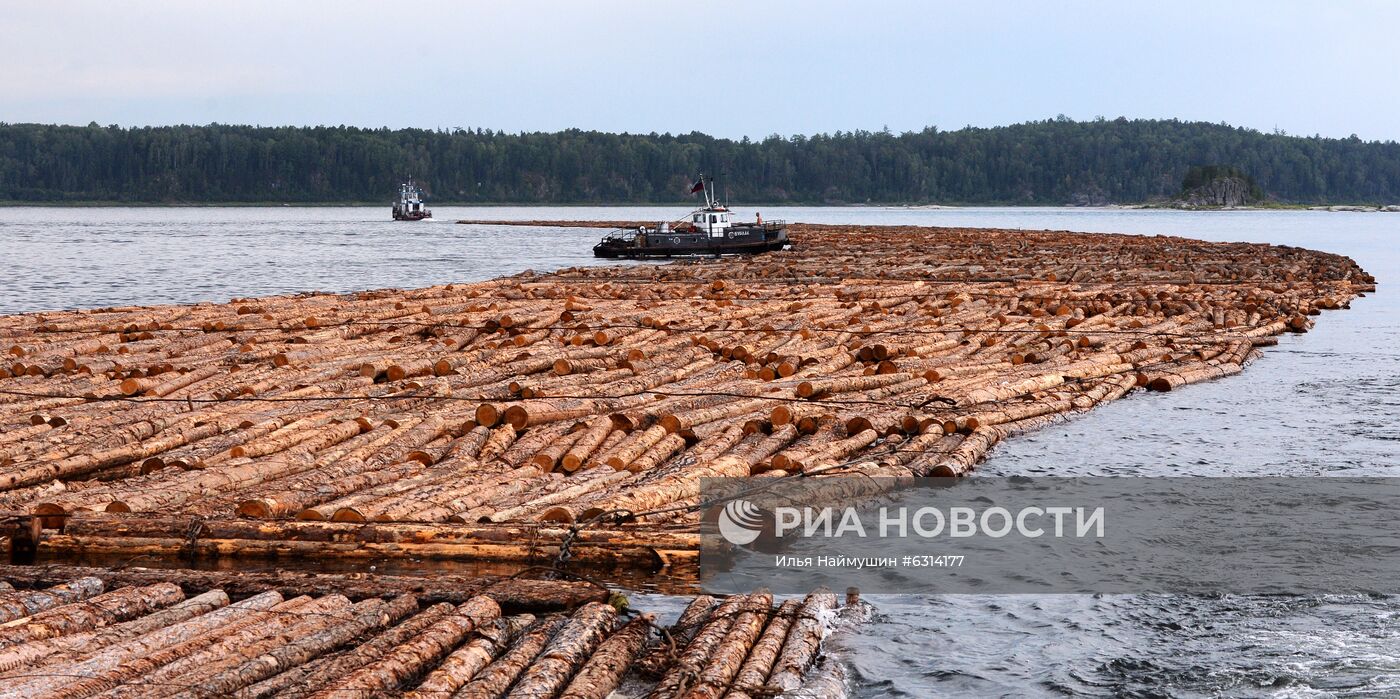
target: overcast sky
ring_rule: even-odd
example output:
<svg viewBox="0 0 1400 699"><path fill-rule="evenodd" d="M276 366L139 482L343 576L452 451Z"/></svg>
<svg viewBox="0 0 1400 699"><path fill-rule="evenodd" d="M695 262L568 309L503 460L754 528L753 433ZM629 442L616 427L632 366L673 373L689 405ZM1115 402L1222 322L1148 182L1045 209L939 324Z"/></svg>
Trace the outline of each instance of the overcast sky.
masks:
<svg viewBox="0 0 1400 699"><path fill-rule="evenodd" d="M1053 117L1179 117L1306 134L1400 141L1400 3L1394 0L1105 2L883 1L574 0L570 2L372 2L135 0L116 2L48 0L0 5L0 121L121 124L228 123L492 128L514 132L578 128L635 132L704 132L731 137L860 129L989 126Z"/></svg>

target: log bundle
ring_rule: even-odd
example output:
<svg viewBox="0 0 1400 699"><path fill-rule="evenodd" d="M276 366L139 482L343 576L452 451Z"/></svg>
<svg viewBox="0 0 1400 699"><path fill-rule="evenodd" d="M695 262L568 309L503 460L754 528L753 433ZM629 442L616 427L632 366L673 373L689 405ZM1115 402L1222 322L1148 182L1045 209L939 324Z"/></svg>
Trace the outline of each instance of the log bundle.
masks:
<svg viewBox="0 0 1400 699"><path fill-rule="evenodd" d="M604 699L618 689L654 697L771 696L803 686L817 665L821 642L835 621L835 598L824 590L776 606L767 591L730 597L712 608L704 597L705 615L683 614L672 626L659 626L654 615L627 608L625 599L583 602L568 609L537 614L508 610L487 589L460 602L429 603L409 593L360 597L359 588L290 595L273 588L240 597L215 588L187 597L178 584L166 583L123 587L0 625L0 696L51 699L94 697L177 697L181 699L374 696ZM16 590L38 595L24 571L11 571ZM77 578L49 595L60 598L89 583ZM642 658L651 659L650 673L642 672Z"/></svg>
<svg viewBox="0 0 1400 699"><path fill-rule="evenodd" d="M1321 310L1344 308L1375 281L1346 257L1289 247L1141 236L901 227L793 225L794 249L743 259L646 266L581 268L420 289L239 299L227 303L49 312L0 317L0 512L32 516L51 529L85 521L54 544L72 551L179 550L187 539L198 552L312 556L379 546L376 555L483 557L506 550L482 540L496 526L496 544L551 540L546 557L567 553L624 561L666 557L670 533L693 530L700 480L705 477L964 476L1000 441L1139 391L1165 391L1234 374L1280 333L1307 331ZM348 523L370 532L411 525L464 534L453 541L366 541L363 535L317 542L297 534L297 523ZM90 521L111 514L168 522L116 535ZM266 522L263 532L214 537L239 517ZM581 524L617 535L607 542L574 536Z"/></svg>

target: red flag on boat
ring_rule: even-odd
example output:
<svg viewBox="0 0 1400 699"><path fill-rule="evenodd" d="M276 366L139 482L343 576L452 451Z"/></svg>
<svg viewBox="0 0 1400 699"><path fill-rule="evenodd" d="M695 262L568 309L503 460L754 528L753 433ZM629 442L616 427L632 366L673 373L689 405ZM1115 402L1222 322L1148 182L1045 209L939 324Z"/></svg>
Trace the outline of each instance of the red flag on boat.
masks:
<svg viewBox="0 0 1400 699"><path fill-rule="evenodd" d="M692 194L703 191L704 187L703 178L696 181L692 186L689 191L690 194Z"/></svg>

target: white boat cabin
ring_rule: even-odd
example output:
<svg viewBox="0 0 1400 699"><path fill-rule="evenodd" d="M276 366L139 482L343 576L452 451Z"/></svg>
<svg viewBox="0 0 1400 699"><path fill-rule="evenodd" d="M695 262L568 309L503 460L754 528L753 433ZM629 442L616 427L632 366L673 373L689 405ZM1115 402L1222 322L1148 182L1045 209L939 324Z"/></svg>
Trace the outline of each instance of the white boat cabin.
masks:
<svg viewBox="0 0 1400 699"><path fill-rule="evenodd" d="M703 192L705 200L705 207L692 213L692 223L698 231L706 234L712 238L724 238L731 225L731 212L719 202L713 189L712 178L708 182L702 172L698 185Z"/></svg>
<svg viewBox="0 0 1400 699"><path fill-rule="evenodd" d="M410 213L422 212L423 204L420 191L411 181L401 185L400 197L398 202L401 210Z"/></svg>
<svg viewBox="0 0 1400 699"><path fill-rule="evenodd" d="M727 209L719 208L707 208L695 212L692 216L692 222L698 230L706 233L711 237L724 237L731 224L731 214Z"/></svg>

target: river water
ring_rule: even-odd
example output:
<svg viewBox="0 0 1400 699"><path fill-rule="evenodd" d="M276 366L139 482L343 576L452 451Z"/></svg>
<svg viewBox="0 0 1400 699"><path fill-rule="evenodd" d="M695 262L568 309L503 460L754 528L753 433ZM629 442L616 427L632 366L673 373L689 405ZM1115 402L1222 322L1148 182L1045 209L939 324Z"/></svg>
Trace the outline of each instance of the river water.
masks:
<svg viewBox="0 0 1400 699"><path fill-rule="evenodd" d="M1288 211L1195 212L1043 208L764 208L764 218L807 222L960 226L1180 235L1217 241L1252 241L1301 246L1349 255L1377 277L1381 289L1344 311L1324 313L1312 333L1286 337L1239 376L1163 394L1142 394L1000 446L978 472L995 475L1400 476L1400 305L1389 286L1400 279L1400 214ZM1356 596L1250 597L947 595L934 597L870 596L880 611L874 623L831 640L831 650L847 664L857 697L986 696L1400 696L1400 598ZM0 242L6 254L0 278L0 313L143 303L222 301L237 297L310 290L343 291L479 280L521 271L595 264L589 250L600 234L596 230L453 225L456 219L674 220L684 210L658 207L578 208L509 207L436 209L436 220L412 224L391 223L381 208L0 208ZM678 598L640 592L644 605L679 612Z"/></svg>

